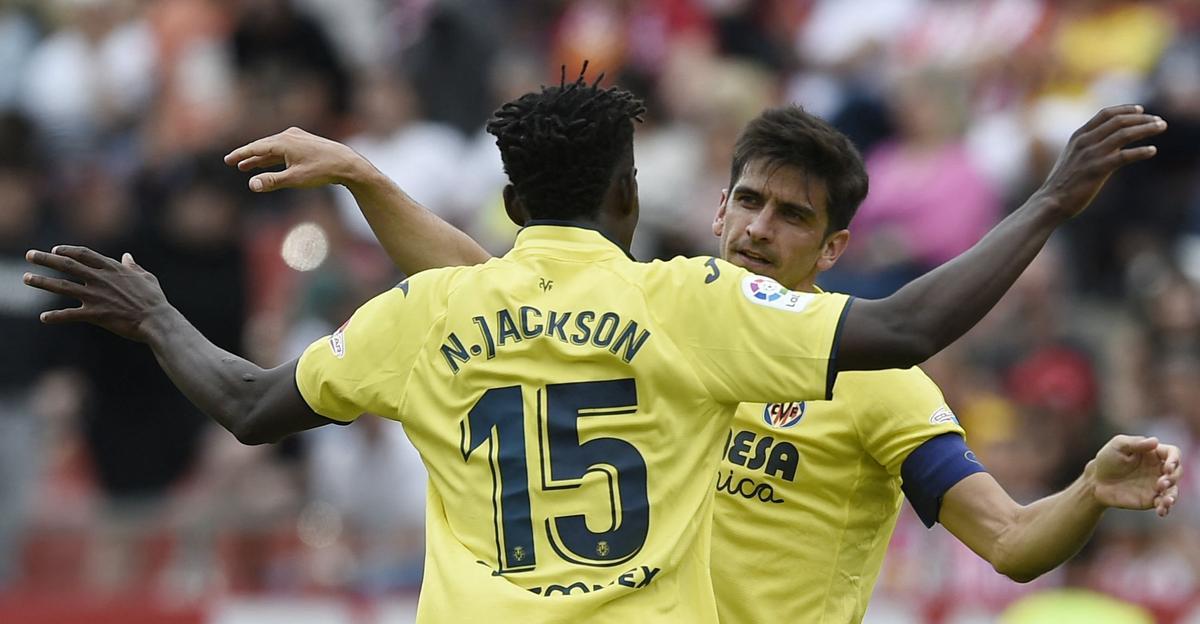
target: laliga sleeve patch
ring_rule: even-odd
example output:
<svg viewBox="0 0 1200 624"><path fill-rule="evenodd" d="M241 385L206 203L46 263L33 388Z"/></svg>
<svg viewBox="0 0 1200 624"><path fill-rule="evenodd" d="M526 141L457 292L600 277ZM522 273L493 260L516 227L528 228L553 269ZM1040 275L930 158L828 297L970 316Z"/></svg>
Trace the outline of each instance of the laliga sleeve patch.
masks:
<svg viewBox="0 0 1200 624"><path fill-rule="evenodd" d="M771 278L751 274L742 279L742 293L751 302L763 306L791 312L802 312L817 295L810 293L789 290Z"/></svg>
<svg viewBox="0 0 1200 624"><path fill-rule="evenodd" d="M344 358L346 351L346 345L344 336L344 332L350 323L348 319L330 336L329 343L334 354L339 359Z"/></svg>
<svg viewBox="0 0 1200 624"><path fill-rule="evenodd" d="M929 420L931 425L936 425L950 423L959 424L958 419L949 407L945 405L943 405L933 412Z"/></svg>

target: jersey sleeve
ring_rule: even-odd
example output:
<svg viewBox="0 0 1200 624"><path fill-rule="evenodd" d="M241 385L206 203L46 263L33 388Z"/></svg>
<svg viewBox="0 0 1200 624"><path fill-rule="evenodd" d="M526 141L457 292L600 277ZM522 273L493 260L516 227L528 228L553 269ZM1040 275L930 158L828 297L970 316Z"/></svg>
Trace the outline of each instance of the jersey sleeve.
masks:
<svg viewBox="0 0 1200 624"><path fill-rule="evenodd" d="M761 402L830 399L837 369L833 361L840 328L851 300L845 295L790 291L775 281L714 258L694 258L669 262L673 288L669 289L671 317L667 325L688 363L717 402Z"/></svg>
<svg viewBox="0 0 1200 624"><path fill-rule="evenodd" d="M333 333L312 343L298 360L295 381L303 398L315 412L336 421L349 422L368 412L395 419L399 418L408 377L432 321L420 306L409 300L409 281L377 296L358 309L349 320Z"/></svg>
<svg viewBox="0 0 1200 624"><path fill-rule="evenodd" d="M854 410L856 425L868 453L893 476L900 476L904 494L924 524L930 528L937 520L943 495L965 477L985 470L966 445L964 431L934 382L916 367L910 369L847 373L841 378L848 401L861 401L862 408Z"/></svg>
<svg viewBox="0 0 1200 624"><path fill-rule="evenodd" d="M843 373L838 385L850 401L862 401L862 408L855 410L856 425L868 453L893 476L900 476L903 464L910 454L927 441L942 434L953 433L963 436L964 432L936 384L917 367L903 370L868 371Z"/></svg>

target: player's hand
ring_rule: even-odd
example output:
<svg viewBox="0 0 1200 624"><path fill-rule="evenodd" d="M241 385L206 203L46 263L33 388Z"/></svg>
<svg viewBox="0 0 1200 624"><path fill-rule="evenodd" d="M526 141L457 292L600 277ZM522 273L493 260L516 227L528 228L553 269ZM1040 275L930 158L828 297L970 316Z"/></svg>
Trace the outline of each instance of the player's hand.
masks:
<svg viewBox="0 0 1200 624"><path fill-rule="evenodd" d="M1158 149L1152 145L1127 147L1132 143L1158 135L1166 129L1166 122L1158 116L1145 114L1141 105L1123 105L1104 108L1073 134L1037 195L1049 200L1065 219L1083 211L1103 186L1111 174L1123 166L1153 157Z"/></svg>
<svg viewBox="0 0 1200 624"><path fill-rule="evenodd" d="M1155 437L1117 435L1099 451L1093 463L1095 484L1094 495L1098 502L1106 506L1130 509L1155 509L1159 516L1166 516L1179 497L1178 482L1182 472L1180 453L1177 447L1160 443Z"/></svg>
<svg viewBox="0 0 1200 624"><path fill-rule="evenodd" d="M79 300L81 307L46 311L41 313L40 320L47 324L78 322L92 323L125 338L141 342L148 341L146 322L154 314L170 307L156 277L136 264L130 254L126 253L120 262L85 247L58 245L49 252L34 250L27 251L26 258L30 263L57 271L72 279L62 279L31 273L24 273L23 282L30 286Z"/></svg>
<svg viewBox="0 0 1200 624"><path fill-rule="evenodd" d="M333 184L345 184L353 180L366 168L372 167L368 161L346 145L313 134L293 126L282 132L255 141L234 150L224 157L224 163L247 172L258 168L273 167L281 164L285 166L284 171L259 173L249 180L250 190L257 192L266 192L287 188L305 188Z"/></svg>

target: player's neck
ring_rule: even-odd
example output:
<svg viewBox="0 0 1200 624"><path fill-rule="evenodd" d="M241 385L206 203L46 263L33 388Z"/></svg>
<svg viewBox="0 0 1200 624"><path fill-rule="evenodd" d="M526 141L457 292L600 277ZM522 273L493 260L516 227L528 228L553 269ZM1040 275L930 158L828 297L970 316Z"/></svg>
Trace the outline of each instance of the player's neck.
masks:
<svg viewBox="0 0 1200 624"><path fill-rule="evenodd" d="M607 238L619 246L628 255L630 251L633 234L633 228L636 223L630 224L627 216L611 210L603 210L594 217L579 217L571 220L579 226L599 231Z"/></svg>
<svg viewBox="0 0 1200 624"><path fill-rule="evenodd" d="M592 230L597 232L619 247L629 256L632 235L623 236L619 235L622 230L619 226L615 228L608 220L601 218L591 218L577 217L568 219L534 219L527 221L525 225L552 225L570 227L575 227Z"/></svg>
<svg viewBox="0 0 1200 624"><path fill-rule="evenodd" d="M799 292L818 292L818 289L815 283L816 279L820 272L815 270L812 273L790 284L784 284L784 286L791 290Z"/></svg>

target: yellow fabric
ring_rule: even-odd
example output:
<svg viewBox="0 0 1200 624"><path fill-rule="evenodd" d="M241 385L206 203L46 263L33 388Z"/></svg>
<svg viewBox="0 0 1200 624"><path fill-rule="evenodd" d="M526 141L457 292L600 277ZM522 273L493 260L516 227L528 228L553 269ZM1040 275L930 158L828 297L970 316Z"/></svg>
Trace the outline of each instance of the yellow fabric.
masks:
<svg viewBox="0 0 1200 624"><path fill-rule="evenodd" d="M844 623L862 620L902 503L900 468L910 452L935 435L962 431L935 384L918 368L903 370L840 373L832 401L795 401L787 404L743 404L737 411L718 473L714 517L712 572L722 624L773 622Z"/></svg>
<svg viewBox="0 0 1200 624"><path fill-rule="evenodd" d="M791 293L770 281L709 257L636 264L596 231L541 225L523 229L512 252L480 266L422 272L362 307L339 333L313 343L299 361L296 383L314 411L344 422L366 411L401 421L429 471L426 571L417 615L420 622L716 622L709 566L713 473L737 400L823 399L827 392L829 358L847 297Z"/></svg>
<svg viewBox="0 0 1200 624"><path fill-rule="evenodd" d="M1065 68L1073 75L1086 80L1106 71L1120 71L1144 74L1150 71L1170 40L1173 28L1170 18L1158 8L1148 3L1131 3L1111 9L1099 11L1076 20L1068 20L1058 34L1055 44L1056 50Z"/></svg>
<svg viewBox="0 0 1200 624"><path fill-rule="evenodd" d="M1003 624L1151 624L1155 621L1151 614L1138 606L1087 590L1077 589L1062 589L1036 593L1020 600L1007 608L998 620Z"/></svg>

